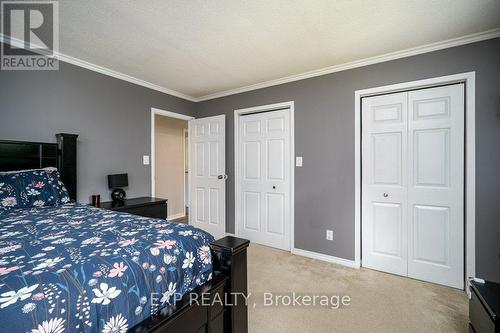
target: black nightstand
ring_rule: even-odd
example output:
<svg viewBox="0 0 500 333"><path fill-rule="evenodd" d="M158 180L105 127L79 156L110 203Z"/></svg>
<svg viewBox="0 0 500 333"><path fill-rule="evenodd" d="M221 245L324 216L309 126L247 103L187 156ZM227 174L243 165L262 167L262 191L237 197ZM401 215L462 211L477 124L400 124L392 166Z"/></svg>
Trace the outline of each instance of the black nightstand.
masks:
<svg viewBox="0 0 500 333"><path fill-rule="evenodd" d="M123 203L109 202L103 202L96 207L110 210L128 213L141 216L162 219L167 219L167 199L156 198L150 197L140 197L138 198L134 198L126 199Z"/></svg>
<svg viewBox="0 0 500 333"><path fill-rule="evenodd" d="M470 320L469 332L482 333L500 333L500 284L487 281L483 284L471 281L471 298L469 302L469 322Z"/></svg>

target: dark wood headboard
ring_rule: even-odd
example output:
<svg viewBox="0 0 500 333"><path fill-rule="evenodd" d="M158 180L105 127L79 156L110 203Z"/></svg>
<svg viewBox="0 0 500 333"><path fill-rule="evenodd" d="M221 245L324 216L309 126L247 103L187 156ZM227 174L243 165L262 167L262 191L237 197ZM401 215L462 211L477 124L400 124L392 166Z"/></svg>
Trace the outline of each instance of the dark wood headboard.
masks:
<svg viewBox="0 0 500 333"><path fill-rule="evenodd" d="M57 143L46 143L38 142L18 141L0 140L0 171L12 171L50 167L56 167L60 171L61 179L65 185L69 193L70 198L75 202L77 198L77 139L78 135L72 134L60 133L56 135Z"/></svg>

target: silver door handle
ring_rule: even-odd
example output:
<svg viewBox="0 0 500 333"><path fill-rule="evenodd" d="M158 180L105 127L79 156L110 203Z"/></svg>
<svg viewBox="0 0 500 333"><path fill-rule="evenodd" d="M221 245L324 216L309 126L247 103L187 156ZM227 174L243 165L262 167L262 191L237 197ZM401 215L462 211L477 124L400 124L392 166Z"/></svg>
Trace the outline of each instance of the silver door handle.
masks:
<svg viewBox="0 0 500 333"><path fill-rule="evenodd" d="M218 175L217 179L218 178L219 180L223 180L221 179L226 180L228 179L228 176L225 174L223 175Z"/></svg>
<svg viewBox="0 0 500 333"><path fill-rule="evenodd" d="M384 198L385 197L388 197L390 195L387 193L383 193Z"/></svg>

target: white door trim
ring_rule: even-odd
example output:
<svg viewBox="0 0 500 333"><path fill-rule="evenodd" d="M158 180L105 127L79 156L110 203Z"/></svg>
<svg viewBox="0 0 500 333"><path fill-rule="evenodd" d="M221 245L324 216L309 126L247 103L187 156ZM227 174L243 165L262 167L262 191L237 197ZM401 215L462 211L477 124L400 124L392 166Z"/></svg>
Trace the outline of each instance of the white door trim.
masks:
<svg viewBox="0 0 500 333"><path fill-rule="evenodd" d="M290 102L285 102L259 106L255 107L234 110L234 165L235 197L235 235L239 237L239 220L240 204L239 191L240 187L239 178L239 135L239 118L243 115L252 113L273 111L281 109L288 109L290 113L290 163L291 167L290 172L290 210L290 249L294 249L294 204L295 182L295 145L294 122L294 101L288 101Z"/></svg>
<svg viewBox="0 0 500 333"><path fill-rule="evenodd" d="M465 236L465 255L466 259L465 268L466 274L465 281L468 286L468 277L475 277L475 190L475 77L475 71L457 74L378 87L355 91L355 208L355 262L357 267L361 267L361 97L390 93L461 82L465 84L465 141L466 156L465 167L465 221L466 225Z"/></svg>
<svg viewBox="0 0 500 333"><path fill-rule="evenodd" d="M183 139L184 161L183 159L184 165L184 172L185 174L188 169L188 185L189 183L189 166L186 162L186 157L188 156L189 152L189 131L186 127L183 132ZM184 187L184 208L189 207L189 194L187 202L186 201L186 193L190 194L188 193L189 189L186 185L186 180L185 175L184 173L184 183L183 181ZM185 209L184 212L185 214Z"/></svg>
<svg viewBox="0 0 500 333"><path fill-rule="evenodd" d="M151 179L151 196L155 198L155 115L159 115L188 121L196 118L182 114L169 111L163 110L156 108L151 108L151 149L150 153L151 159L150 157ZM185 196L185 191L190 189L186 189L184 184L184 198ZM183 176L182 174L183 180L185 176L183 169ZM171 218L179 218L175 216Z"/></svg>

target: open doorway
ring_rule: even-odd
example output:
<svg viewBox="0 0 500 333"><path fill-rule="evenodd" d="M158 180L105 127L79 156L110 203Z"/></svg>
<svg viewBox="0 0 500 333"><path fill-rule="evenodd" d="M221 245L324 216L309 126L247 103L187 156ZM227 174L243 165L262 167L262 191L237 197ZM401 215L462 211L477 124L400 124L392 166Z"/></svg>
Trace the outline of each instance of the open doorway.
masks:
<svg viewBox="0 0 500 333"><path fill-rule="evenodd" d="M188 206L189 198L188 193L189 189L188 178L189 180L188 165L188 122L192 117L156 109L152 109L151 120L152 159L151 163L152 177L152 196L168 200L168 215L167 219L179 223L188 223L188 217L189 211Z"/></svg>

